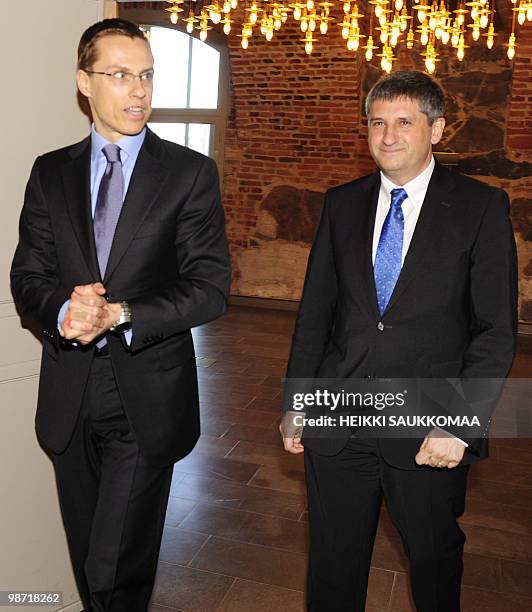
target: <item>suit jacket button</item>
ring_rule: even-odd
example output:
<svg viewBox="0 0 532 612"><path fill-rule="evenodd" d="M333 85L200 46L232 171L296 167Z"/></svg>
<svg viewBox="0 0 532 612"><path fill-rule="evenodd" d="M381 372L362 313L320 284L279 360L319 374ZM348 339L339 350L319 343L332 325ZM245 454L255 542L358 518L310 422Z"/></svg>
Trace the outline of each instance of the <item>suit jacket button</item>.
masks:
<svg viewBox="0 0 532 612"><path fill-rule="evenodd" d="M384 330L384 326L382 322L380 320L377 325L377 329L382 332Z"/></svg>

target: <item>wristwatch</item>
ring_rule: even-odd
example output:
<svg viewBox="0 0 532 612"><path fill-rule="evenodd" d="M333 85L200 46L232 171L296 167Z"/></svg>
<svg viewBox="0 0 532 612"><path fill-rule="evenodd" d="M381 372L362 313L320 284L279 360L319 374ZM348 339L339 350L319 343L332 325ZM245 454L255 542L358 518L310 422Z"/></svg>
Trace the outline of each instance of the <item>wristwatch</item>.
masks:
<svg viewBox="0 0 532 612"><path fill-rule="evenodd" d="M129 305L127 301L120 302L121 308L120 314L119 318L114 325L110 327L110 331L120 334L124 333L130 329L131 329L131 310Z"/></svg>

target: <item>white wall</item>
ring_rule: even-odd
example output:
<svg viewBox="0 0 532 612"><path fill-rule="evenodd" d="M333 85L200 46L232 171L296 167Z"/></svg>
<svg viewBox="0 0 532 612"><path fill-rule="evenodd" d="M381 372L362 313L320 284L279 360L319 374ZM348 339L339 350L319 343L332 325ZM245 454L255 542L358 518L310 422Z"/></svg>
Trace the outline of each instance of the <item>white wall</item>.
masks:
<svg viewBox="0 0 532 612"><path fill-rule="evenodd" d="M2 189L0 212L0 385L0 542L0 590L64 590L64 609L78 611L81 607L72 574L59 512L51 463L38 445L34 431L34 418L40 354L40 345L30 332L21 328L9 288L9 269L17 239L17 225L25 186L33 160L38 154L82 139L88 132L88 123L77 107L74 75L77 44L83 30L103 15L104 2L96 0L45 0L37 4L2 0L0 8L2 31L0 38L0 55L3 59L2 93L0 97L0 182ZM7 607L1 610L20 610L29 608ZM56 607L38 607L42 610L56 610Z"/></svg>

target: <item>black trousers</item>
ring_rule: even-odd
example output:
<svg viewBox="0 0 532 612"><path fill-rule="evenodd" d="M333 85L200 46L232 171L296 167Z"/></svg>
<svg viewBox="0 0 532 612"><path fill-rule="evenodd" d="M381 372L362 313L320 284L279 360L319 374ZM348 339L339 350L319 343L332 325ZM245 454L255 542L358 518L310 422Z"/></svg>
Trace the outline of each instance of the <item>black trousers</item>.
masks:
<svg viewBox="0 0 532 612"><path fill-rule="evenodd" d="M436 469L402 470L389 465L382 460L376 440L352 438L337 456L323 456L305 449L305 466L309 511L310 551L308 585L308 610L312 612L364 612L368 578L374 541L383 495L390 515L401 536L410 564L410 576L413 598L418 612L459 612L463 548L465 537L456 520L464 511L468 466L460 466L452 470Z"/></svg>
<svg viewBox="0 0 532 612"><path fill-rule="evenodd" d="M83 401L81 412L71 441L65 452L53 457L61 509L76 581L85 609L94 612L146 612L154 582L172 474L172 466L161 468L150 465L145 459L130 428L123 409L109 357L95 357Z"/></svg>

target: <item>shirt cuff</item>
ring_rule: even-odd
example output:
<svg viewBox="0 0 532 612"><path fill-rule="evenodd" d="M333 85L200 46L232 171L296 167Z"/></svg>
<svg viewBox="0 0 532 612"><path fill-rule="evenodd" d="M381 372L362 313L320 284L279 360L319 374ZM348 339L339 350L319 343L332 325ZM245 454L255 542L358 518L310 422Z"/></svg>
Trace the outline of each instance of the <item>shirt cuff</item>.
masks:
<svg viewBox="0 0 532 612"><path fill-rule="evenodd" d="M64 303L59 311L57 319L57 324L58 328L62 325L70 302L70 298L64 302Z"/></svg>
<svg viewBox="0 0 532 612"><path fill-rule="evenodd" d="M466 448L470 445L463 440L455 436L449 432L437 426L434 428L436 429L444 434L444 437L449 437L453 438L457 441L464 445Z"/></svg>

